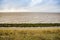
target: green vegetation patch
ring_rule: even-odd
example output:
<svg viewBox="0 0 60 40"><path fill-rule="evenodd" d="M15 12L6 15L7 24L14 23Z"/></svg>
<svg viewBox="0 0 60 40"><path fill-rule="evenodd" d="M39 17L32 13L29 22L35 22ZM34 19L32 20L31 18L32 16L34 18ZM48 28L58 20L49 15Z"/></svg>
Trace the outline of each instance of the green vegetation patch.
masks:
<svg viewBox="0 0 60 40"><path fill-rule="evenodd" d="M16 24L17 23L13 24L7 24L9 23L5 24L7 23L3 24L0 24L0 27L47 27L58 26L56 27L60 26L60 23L33 23L35 24L30 23L26 23Z"/></svg>

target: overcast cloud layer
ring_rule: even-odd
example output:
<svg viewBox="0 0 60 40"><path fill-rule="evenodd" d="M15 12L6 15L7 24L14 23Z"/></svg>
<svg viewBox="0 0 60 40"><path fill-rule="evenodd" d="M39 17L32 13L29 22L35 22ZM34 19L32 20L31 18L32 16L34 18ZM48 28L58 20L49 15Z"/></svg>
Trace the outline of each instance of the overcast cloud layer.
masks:
<svg viewBox="0 0 60 40"><path fill-rule="evenodd" d="M0 12L6 11L4 12L10 12L8 11L13 12L14 11L15 12L19 12L17 11L22 12L60 12L60 0L0 0Z"/></svg>

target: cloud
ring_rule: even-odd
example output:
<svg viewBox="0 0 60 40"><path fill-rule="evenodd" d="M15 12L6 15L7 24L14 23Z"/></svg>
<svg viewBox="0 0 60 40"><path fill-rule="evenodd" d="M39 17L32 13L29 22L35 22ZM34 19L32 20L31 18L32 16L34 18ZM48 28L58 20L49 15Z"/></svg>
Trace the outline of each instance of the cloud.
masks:
<svg viewBox="0 0 60 40"><path fill-rule="evenodd" d="M29 6L31 7L39 3L42 3L44 1L42 0L32 0L32 1Z"/></svg>
<svg viewBox="0 0 60 40"><path fill-rule="evenodd" d="M0 12L7 11L5 12L9 11L7 12L11 11L11 12L15 11L19 12L17 11L22 12L60 12L60 0L0 0Z"/></svg>

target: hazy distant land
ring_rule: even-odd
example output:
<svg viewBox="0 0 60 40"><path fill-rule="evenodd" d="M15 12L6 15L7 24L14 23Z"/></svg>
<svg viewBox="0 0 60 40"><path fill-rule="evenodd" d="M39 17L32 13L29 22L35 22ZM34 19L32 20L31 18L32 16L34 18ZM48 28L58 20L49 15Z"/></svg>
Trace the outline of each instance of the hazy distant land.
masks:
<svg viewBox="0 0 60 40"><path fill-rule="evenodd" d="M0 23L60 23L60 13L53 13L49 12L51 13L45 12L0 12Z"/></svg>

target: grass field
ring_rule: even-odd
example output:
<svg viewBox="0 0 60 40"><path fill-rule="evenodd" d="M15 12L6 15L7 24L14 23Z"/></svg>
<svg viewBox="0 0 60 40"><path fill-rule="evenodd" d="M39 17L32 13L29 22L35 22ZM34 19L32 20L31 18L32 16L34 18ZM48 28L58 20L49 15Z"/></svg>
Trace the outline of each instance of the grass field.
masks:
<svg viewBox="0 0 60 40"><path fill-rule="evenodd" d="M60 40L60 27L29 27L25 28L19 27L11 27L13 28L9 27L10 28L7 27L3 28L5 27L1 27L0 30L0 40Z"/></svg>

